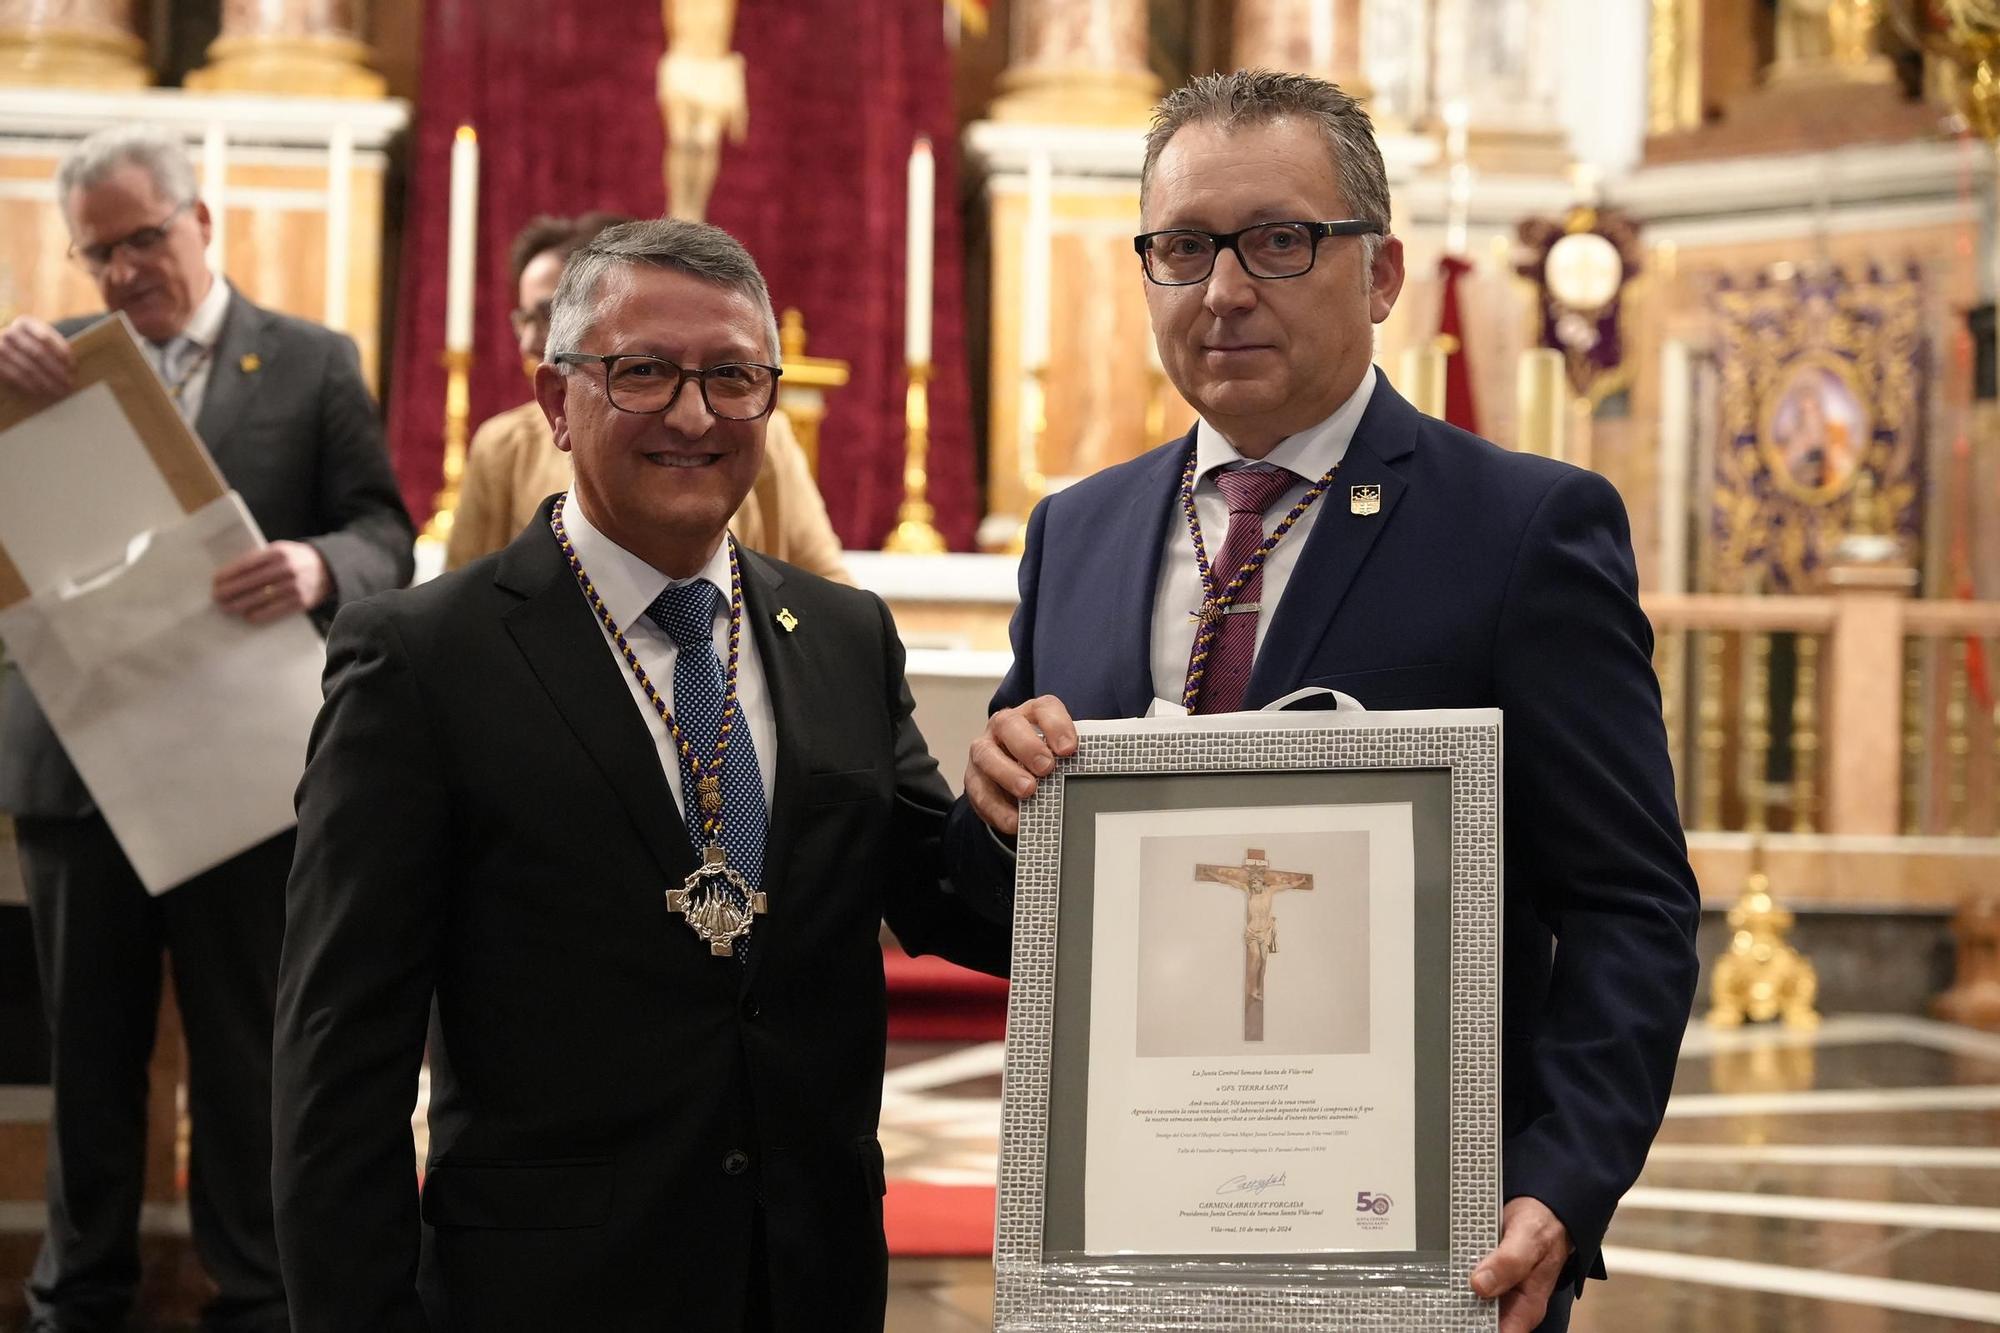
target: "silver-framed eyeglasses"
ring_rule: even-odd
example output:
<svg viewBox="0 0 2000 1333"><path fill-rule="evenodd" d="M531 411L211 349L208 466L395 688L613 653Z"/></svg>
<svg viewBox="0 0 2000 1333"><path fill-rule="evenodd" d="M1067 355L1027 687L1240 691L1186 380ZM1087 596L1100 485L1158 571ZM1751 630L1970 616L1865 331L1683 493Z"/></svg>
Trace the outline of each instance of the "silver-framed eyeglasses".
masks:
<svg viewBox="0 0 2000 1333"><path fill-rule="evenodd" d="M1182 227L1134 236L1134 249L1141 258L1148 279L1158 285L1178 286L1199 284L1210 277L1219 251L1233 251L1246 273L1255 278L1270 280L1300 277L1314 267L1319 242L1330 237L1387 233L1383 223L1362 218L1331 221L1278 221L1257 224L1228 233L1215 233Z"/></svg>
<svg viewBox="0 0 2000 1333"><path fill-rule="evenodd" d="M125 250L136 260L146 259L156 252L165 240L175 220L193 207L194 200L190 199L179 203L158 223L137 229L123 236L108 241L80 247L72 243L68 256L93 275L101 274L108 268L118 250Z"/></svg>
<svg viewBox="0 0 2000 1333"><path fill-rule="evenodd" d="M766 415L774 406L776 386L783 369L774 365L746 362L722 363L702 369L686 369L662 358L636 354L601 355L571 352L556 354L551 360L564 365L600 364L604 368L607 396L614 409L634 414L655 415L671 410L688 380L697 382L706 410L719 420L754 421Z"/></svg>

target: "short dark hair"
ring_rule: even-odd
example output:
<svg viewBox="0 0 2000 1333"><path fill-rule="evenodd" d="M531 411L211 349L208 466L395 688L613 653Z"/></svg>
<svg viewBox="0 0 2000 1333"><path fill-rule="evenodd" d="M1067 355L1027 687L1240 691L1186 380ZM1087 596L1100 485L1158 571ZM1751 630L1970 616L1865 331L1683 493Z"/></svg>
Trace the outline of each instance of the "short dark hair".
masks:
<svg viewBox="0 0 2000 1333"><path fill-rule="evenodd" d="M1385 167L1370 118L1358 100L1331 83L1308 75L1251 69L1199 76L1171 92L1156 105L1146 141L1141 177L1142 209L1156 162L1174 135L1190 124L1212 124L1225 133L1293 116L1319 129L1347 206L1355 217L1380 223L1385 237L1390 227L1390 198ZM1367 236L1363 239L1371 260L1383 236Z"/></svg>
<svg viewBox="0 0 2000 1333"><path fill-rule="evenodd" d="M607 228L630 220L626 215L604 210L593 210L572 218L545 214L535 216L515 237L510 252L512 282L516 290L527 266L540 255L553 252L566 262L571 255Z"/></svg>

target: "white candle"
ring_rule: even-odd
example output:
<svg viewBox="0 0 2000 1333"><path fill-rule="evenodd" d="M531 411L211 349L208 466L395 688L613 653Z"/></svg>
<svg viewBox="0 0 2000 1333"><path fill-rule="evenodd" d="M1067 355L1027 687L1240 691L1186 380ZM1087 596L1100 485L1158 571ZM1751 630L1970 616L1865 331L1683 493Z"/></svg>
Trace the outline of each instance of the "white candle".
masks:
<svg viewBox="0 0 2000 1333"><path fill-rule="evenodd" d="M906 316L906 362L911 365L927 365L931 362L932 287L934 212L934 162L928 138L917 138L909 160L908 181Z"/></svg>
<svg viewBox="0 0 2000 1333"><path fill-rule="evenodd" d="M476 131L469 125L461 125L455 135L451 163L447 288L447 321L445 345L448 352L469 353L473 345L474 283L477 226L478 150Z"/></svg>
<svg viewBox="0 0 2000 1333"><path fill-rule="evenodd" d="M1447 102L1441 111L1446 129L1445 149L1448 163L1454 165L1464 162L1468 154L1470 109L1469 102L1463 98L1456 98Z"/></svg>
<svg viewBox="0 0 2000 1333"><path fill-rule="evenodd" d="M1446 126L1446 148L1449 184L1446 241L1446 253L1454 255L1465 255L1469 242L1469 220L1471 189L1471 169L1468 162L1469 104L1462 98L1448 102L1442 111Z"/></svg>
<svg viewBox="0 0 2000 1333"><path fill-rule="evenodd" d="M1027 220L1024 236L1022 338L1022 365L1029 373L1047 368L1050 347L1052 240L1052 164L1047 153L1036 152L1030 160L1028 175Z"/></svg>

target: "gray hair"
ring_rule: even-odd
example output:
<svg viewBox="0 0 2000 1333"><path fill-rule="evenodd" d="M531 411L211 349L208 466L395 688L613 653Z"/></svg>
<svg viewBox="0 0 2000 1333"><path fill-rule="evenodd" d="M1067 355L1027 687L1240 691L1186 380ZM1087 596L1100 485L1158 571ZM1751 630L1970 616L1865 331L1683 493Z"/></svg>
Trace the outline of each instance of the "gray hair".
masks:
<svg viewBox="0 0 2000 1333"><path fill-rule="evenodd" d="M1385 167L1370 118L1360 102L1333 84L1308 75L1255 69L1199 76L1171 92L1155 108L1146 141L1141 177L1142 210L1156 163L1172 137L1190 124L1210 124L1226 133L1292 116L1316 124L1328 149L1335 176L1352 216L1380 223L1383 235L1363 236L1365 258L1372 264L1391 225L1390 200Z"/></svg>
<svg viewBox="0 0 2000 1333"><path fill-rule="evenodd" d="M553 299L546 359L576 350L597 316L604 276L615 268L640 265L675 270L746 296L763 312L773 362L780 356L778 325L765 281L749 251L726 232L709 224L667 218L623 223L607 228L568 258Z"/></svg>
<svg viewBox="0 0 2000 1333"><path fill-rule="evenodd" d="M72 147L62 159L55 177L59 203L66 216L73 191L94 187L116 170L129 164L146 170L163 201L176 205L192 202L198 195L195 171L182 140L157 127L137 124L113 127L93 133Z"/></svg>

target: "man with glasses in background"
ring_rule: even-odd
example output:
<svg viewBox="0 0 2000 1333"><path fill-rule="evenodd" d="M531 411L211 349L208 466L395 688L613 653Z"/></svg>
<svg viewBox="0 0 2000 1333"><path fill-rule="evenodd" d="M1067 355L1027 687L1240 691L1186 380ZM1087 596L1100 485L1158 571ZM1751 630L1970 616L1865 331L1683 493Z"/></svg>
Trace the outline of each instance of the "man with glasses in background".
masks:
<svg viewBox="0 0 2000 1333"><path fill-rule="evenodd" d="M1501 1333L1562 1330L1586 1276L1604 1276L1597 1252L1616 1203L1637 1176L1662 1117L1695 986L1698 894L1686 857L1624 508L1601 475L1497 447L1416 412L1372 365L1373 327L1388 317L1405 277L1382 160L1366 112L1337 87L1302 75L1242 71L1196 79L1161 102L1146 144L1136 245L1161 364L1201 419L1187 437L1072 486L1039 505L1029 523L1010 668L972 752L950 839L972 879L1003 890L1013 876L1003 838L1017 832L1017 804L1077 741L1072 719L1258 708L1302 686L1329 686L1375 709L1499 707L1505 711L1505 888L1502 1060L1502 1231L1499 1247L1467 1277L1477 1294L1501 1299Z"/></svg>
<svg viewBox="0 0 2000 1333"><path fill-rule="evenodd" d="M445 568L455 569L504 547L536 514L544 498L571 485L570 459L555 444L546 416L534 399L487 420L473 435L446 551ZM782 410L767 417L765 457L756 481L729 526L743 545L839 582L853 582L804 452ZM518 307L510 313L525 373L531 383L545 351L552 298L568 258L605 228L627 220L610 212L592 212L573 218L538 215L515 237L511 257Z"/></svg>
<svg viewBox="0 0 2000 1333"><path fill-rule="evenodd" d="M974 908L944 884L939 847L951 796L913 721L900 640L881 600L744 548L727 530L757 474L780 373L776 322L756 264L725 232L695 222L657 221L613 226L571 257L558 289L536 395L575 477L497 557L343 611L331 634L328 694L304 778L279 993L274 1107L278 1230L297 1333L695 1329L712 1332L880 1333L887 1294L883 1152L876 1136L885 1056L881 921L909 948L1002 974L1009 936L997 898ZM420 1193L411 1168L409 1119L434 994L429 1156Z"/></svg>
<svg viewBox="0 0 2000 1333"><path fill-rule="evenodd" d="M17 671L0 678L0 809L14 815L51 1038L54 1098L47 1159L48 1228L28 1286L31 1331L120 1329L139 1282L138 1224L145 1165L147 1068L157 1024L163 947L170 958L188 1054L191 1137L189 1200L195 1250L217 1289L202 1328L276 1333L288 1327L271 1216L269 1177L272 1012L293 833L285 832L156 898L148 896ZM207 266L212 221L181 143L151 128L126 127L91 135L65 156L55 181L77 260L93 278L108 310L126 314L178 407L270 543L218 569L212 584L216 606L255 625L306 612L324 626L339 606L410 579L412 531L386 456L378 417L349 338L252 304ZM49 324L26 315L0 330L0 384L30 396L55 398L71 388L75 365L66 339L98 317Z"/></svg>

